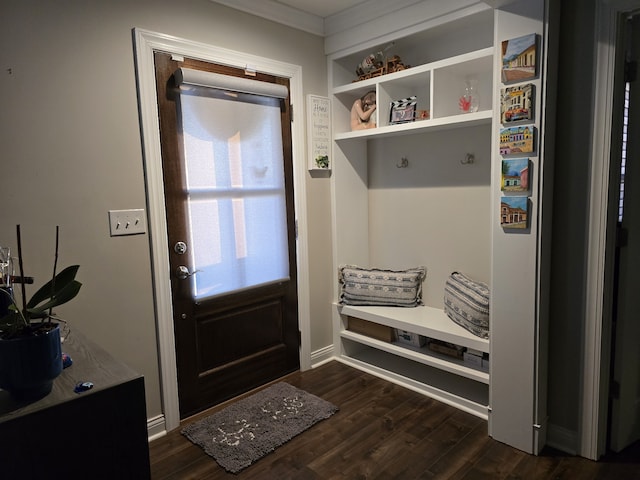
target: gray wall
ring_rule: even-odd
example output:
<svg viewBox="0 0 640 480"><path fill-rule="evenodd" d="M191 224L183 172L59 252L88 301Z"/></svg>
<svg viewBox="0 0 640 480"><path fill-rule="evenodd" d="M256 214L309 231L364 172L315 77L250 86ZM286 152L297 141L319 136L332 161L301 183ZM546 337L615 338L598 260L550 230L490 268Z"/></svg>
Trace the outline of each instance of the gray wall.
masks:
<svg viewBox="0 0 640 480"><path fill-rule="evenodd" d="M560 24L556 144L554 182L549 334L548 410L550 423L569 432L578 433L580 417L582 360L584 335L584 307L586 284L586 258L588 233L589 165L591 142L590 137L593 89L595 10L595 0L562 0Z"/></svg>
<svg viewBox="0 0 640 480"><path fill-rule="evenodd" d="M204 0L63 0L54 2L43 0L22 0L18 2L2 2L0 13L0 141L2 147L0 177L0 244L16 248L15 225L21 223L27 273L42 282L52 270L55 226L61 226L61 254L59 265L80 264L79 280L84 284L79 298L57 310L70 324L145 376L148 417L162 414L148 235L110 238L107 214L109 209L145 208L145 187L135 80L132 28L137 27L303 66L304 94L326 95L326 63L320 38ZM311 308L311 351L331 345L330 278L331 251L329 178L311 178L307 175Z"/></svg>

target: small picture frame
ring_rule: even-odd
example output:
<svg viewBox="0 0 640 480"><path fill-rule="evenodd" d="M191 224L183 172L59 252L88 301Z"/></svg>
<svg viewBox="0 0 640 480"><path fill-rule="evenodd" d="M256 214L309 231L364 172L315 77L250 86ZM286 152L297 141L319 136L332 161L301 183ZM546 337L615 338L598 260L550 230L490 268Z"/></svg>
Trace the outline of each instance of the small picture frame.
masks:
<svg viewBox="0 0 640 480"><path fill-rule="evenodd" d="M519 37L502 41L502 79L503 83L519 82L535 78L537 74L537 34L529 34Z"/></svg>
<svg viewBox="0 0 640 480"><path fill-rule="evenodd" d="M390 111L390 125L410 122L414 121L415 117L417 101L416 96L412 96L410 97L391 102Z"/></svg>
<svg viewBox="0 0 640 480"><path fill-rule="evenodd" d="M307 95L307 119L308 153L308 170L331 170L331 104L329 98L315 95Z"/></svg>
<svg viewBox="0 0 640 480"><path fill-rule="evenodd" d="M531 125L525 125L521 126L504 128L500 130L500 155L527 154L533 153L534 149L535 127Z"/></svg>
<svg viewBox="0 0 640 480"><path fill-rule="evenodd" d="M533 120L534 90L534 85L531 83L505 88L501 90L501 124L513 124L529 122Z"/></svg>
<svg viewBox="0 0 640 480"><path fill-rule="evenodd" d="M530 191L531 163L528 158L515 158L513 159L502 159L501 178L501 191L513 193L522 193Z"/></svg>
<svg viewBox="0 0 640 480"><path fill-rule="evenodd" d="M529 224L530 203L528 197L524 196L502 196L500 204L500 226L504 229L527 229Z"/></svg>

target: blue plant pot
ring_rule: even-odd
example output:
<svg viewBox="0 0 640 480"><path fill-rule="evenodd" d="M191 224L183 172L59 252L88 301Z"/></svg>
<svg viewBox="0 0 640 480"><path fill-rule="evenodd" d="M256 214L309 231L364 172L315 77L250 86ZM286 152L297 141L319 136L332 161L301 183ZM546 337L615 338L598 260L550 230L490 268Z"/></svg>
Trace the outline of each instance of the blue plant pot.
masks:
<svg viewBox="0 0 640 480"><path fill-rule="evenodd" d="M13 288L6 286L0 286L0 319L9 313L9 306L13 304Z"/></svg>
<svg viewBox="0 0 640 480"><path fill-rule="evenodd" d="M54 380L63 370L59 325L55 325L55 327L47 331L6 340L0 338L0 388L6 390L15 398L19 400L34 400L44 397L51 392Z"/></svg>

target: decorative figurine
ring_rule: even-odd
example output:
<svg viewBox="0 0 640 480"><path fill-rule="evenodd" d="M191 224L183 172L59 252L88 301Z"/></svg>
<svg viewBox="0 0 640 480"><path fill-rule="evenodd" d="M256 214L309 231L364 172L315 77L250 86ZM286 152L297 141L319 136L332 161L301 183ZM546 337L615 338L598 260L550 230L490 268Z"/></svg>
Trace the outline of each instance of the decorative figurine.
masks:
<svg viewBox="0 0 640 480"><path fill-rule="evenodd" d="M410 65L403 64L399 55L391 55L386 52L396 44L392 42L379 51L367 55L357 66L355 72L358 77L354 82L368 79L410 68Z"/></svg>
<svg viewBox="0 0 640 480"><path fill-rule="evenodd" d="M351 130L359 130L373 128L377 126L375 119L373 115L376 109L376 94L373 90L368 92L362 97L355 101L351 109Z"/></svg>
<svg viewBox="0 0 640 480"><path fill-rule="evenodd" d="M364 77L368 73L383 67L386 53L390 48L394 46L394 41L385 47L381 50L370 54L365 57L358 65L356 69L356 74L360 77Z"/></svg>

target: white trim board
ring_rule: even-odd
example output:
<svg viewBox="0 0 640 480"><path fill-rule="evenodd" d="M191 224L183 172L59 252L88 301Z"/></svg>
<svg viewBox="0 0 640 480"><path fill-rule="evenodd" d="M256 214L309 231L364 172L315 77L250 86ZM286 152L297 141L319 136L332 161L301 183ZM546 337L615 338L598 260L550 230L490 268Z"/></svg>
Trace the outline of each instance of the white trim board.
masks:
<svg viewBox="0 0 640 480"><path fill-rule="evenodd" d="M324 19L316 15L301 11L274 0L211 0L211 1L254 15L282 24L320 36L324 36Z"/></svg>
<svg viewBox="0 0 640 480"><path fill-rule="evenodd" d="M167 432L166 427L165 419L164 415L158 415L158 416L151 418L147 420L147 425L148 441L150 442L158 438L165 436Z"/></svg>
<svg viewBox="0 0 640 480"><path fill-rule="evenodd" d="M579 455L596 461L605 451L607 430L607 402L609 378L610 344L610 331L611 320L605 300L605 260L607 248L607 224L611 136L616 48L616 25L619 14L640 8L640 0L598 0L596 34L594 109L593 140L590 164L591 178L589 216L589 232L587 254L587 282L585 299L585 334L583 358L583 373L580 448Z"/></svg>
<svg viewBox="0 0 640 480"><path fill-rule="evenodd" d="M332 344L313 352L311 356L312 368L316 368L324 364L336 359L335 350L334 345Z"/></svg>
<svg viewBox="0 0 640 480"><path fill-rule="evenodd" d="M153 278L162 398L166 428L169 431L178 427L180 422L179 413L177 375L169 269L169 260L166 245L167 234L157 104L153 55L155 51L159 51L242 68L250 65L258 71L290 79L291 102L300 112L304 111L304 100L301 67L265 58L221 48L163 34L135 28L133 32L134 40L139 106L145 170ZM304 115L299 115L292 123L292 135L295 205L298 228L297 252L299 328L301 332L300 365L302 370L310 369L310 322L308 233L305 183L306 163L304 137Z"/></svg>

